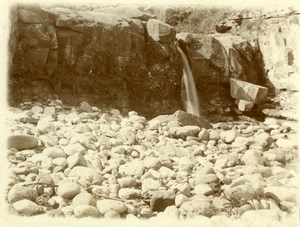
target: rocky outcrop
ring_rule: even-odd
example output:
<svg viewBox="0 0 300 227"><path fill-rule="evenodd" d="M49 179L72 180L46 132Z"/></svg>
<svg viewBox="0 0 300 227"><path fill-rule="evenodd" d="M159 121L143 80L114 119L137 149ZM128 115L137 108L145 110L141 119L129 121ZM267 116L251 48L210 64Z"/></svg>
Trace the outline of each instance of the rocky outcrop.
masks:
<svg viewBox="0 0 300 227"><path fill-rule="evenodd" d="M94 10L72 9L60 7L40 8L36 6L28 6L18 5L17 9L18 23L12 26L19 30L20 35L12 46L16 46L15 51L11 51L13 61L10 76L12 90L18 91L11 95L11 101L17 103L24 100L30 91L39 100L47 98L47 94L58 94L63 100L71 97L77 101L88 95L93 97L92 103L101 103L105 106L113 106L123 110L130 108L140 111L147 115L147 111L154 113L158 106L166 108L161 112L168 111L173 106L173 112L180 107L180 95L173 95L178 92L182 67L180 58L174 46L175 31L171 26L155 20L155 16L141 11L136 7L122 6L118 7L96 8ZM159 32L159 39L152 38L155 31ZM167 28L171 30L161 35L162 29Z"/></svg>

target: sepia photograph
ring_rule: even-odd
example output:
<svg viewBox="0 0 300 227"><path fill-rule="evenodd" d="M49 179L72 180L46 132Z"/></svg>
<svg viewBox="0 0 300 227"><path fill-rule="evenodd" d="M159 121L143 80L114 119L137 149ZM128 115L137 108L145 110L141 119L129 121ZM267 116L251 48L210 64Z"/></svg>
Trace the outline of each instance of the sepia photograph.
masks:
<svg viewBox="0 0 300 227"><path fill-rule="evenodd" d="M178 226L233 227L300 226L299 127L298 123L300 90L300 5L293 1L267 1L254 3L253 1L151 1L16 1L2 3L1 27L1 118L2 125L1 146L1 226L64 226L68 225L87 226Z"/></svg>

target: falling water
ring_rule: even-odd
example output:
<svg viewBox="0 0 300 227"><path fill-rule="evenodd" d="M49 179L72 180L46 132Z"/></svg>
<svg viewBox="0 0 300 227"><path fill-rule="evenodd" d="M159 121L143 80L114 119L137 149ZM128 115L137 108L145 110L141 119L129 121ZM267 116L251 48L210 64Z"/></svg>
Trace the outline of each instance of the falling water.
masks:
<svg viewBox="0 0 300 227"><path fill-rule="evenodd" d="M200 116L200 110L199 105L198 96L193 76L188 60L185 54L181 48L177 45L177 48L182 58L184 67L183 66L182 86L182 99L186 112L199 116Z"/></svg>

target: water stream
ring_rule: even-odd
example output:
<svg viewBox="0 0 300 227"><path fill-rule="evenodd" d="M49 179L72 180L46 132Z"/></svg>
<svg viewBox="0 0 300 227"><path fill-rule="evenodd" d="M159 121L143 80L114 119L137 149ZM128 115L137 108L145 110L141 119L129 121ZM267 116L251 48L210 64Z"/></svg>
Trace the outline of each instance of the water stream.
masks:
<svg viewBox="0 0 300 227"><path fill-rule="evenodd" d="M181 48L177 45L177 48L181 56L183 63L184 67L183 68L182 85L181 90L181 98L186 112L189 113L199 116L200 116L200 112L198 96L193 76L191 68L187 57Z"/></svg>

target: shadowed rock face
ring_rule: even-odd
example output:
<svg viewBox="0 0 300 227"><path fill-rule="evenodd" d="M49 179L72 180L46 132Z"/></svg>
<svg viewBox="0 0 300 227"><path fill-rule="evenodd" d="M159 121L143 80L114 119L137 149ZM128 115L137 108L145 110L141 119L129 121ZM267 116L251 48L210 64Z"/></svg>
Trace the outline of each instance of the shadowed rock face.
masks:
<svg viewBox="0 0 300 227"><path fill-rule="evenodd" d="M10 83L11 87L9 100L11 104L22 101L32 94L37 99L47 98L47 94L55 94L70 102L89 96L93 98L92 103L102 104L106 107L114 106L122 110L135 109L144 113L154 113L160 106L160 112L169 112L180 108L180 98L178 88L182 71L182 63L174 45L175 37L175 30L165 23L154 20L155 16L141 11L136 7L96 8L92 10L80 10L56 7L42 9L36 6L18 6L11 13L12 21L11 62ZM154 27L149 35L146 27ZM156 42L153 38L157 35L161 38ZM17 30L19 35L15 34ZM150 18L151 22L147 23Z"/></svg>

